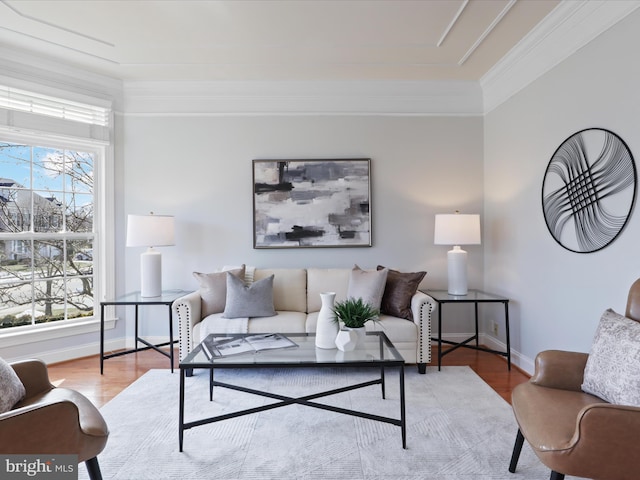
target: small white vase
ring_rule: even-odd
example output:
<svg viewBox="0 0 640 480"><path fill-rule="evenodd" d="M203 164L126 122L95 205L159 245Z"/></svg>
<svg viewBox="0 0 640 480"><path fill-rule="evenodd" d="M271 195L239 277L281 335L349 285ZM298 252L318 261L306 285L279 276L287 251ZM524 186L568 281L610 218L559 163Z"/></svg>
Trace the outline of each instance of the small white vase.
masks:
<svg viewBox="0 0 640 480"><path fill-rule="evenodd" d="M366 327L354 328L345 327L339 331L336 340L336 345L339 350L346 352L351 351L358 348L362 348L364 345L366 334Z"/></svg>
<svg viewBox="0 0 640 480"><path fill-rule="evenodd" d="M335 342L336 346L340 351L345 352L353 351L356 347L358 336L356 332L352 330L340 330L337 335Z"/></svg>
<svg viewBox="0 0 640 480"><path fill-rule="evenodd" d="M335 349L336 347L335 341L339 330L338 322L335 321L334 306L335 296L336 296L335 292L324 292L320 294L322 304L317 319L315 343L317 348L328 349Z"/></svg>

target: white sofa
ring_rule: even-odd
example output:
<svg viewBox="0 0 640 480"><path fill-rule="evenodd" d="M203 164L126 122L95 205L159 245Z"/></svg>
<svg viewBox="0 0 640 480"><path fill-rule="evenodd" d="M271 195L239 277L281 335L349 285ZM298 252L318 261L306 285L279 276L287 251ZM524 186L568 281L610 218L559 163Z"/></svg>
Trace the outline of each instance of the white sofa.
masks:
<svg viewBox="0 0 640 480"><path fill-rule="evenodd" d="M321 307L320 292L336 292L335 301L341 301L346 299L352 268L332 268L328 269L316 268L275 268L271 269L246 267L244 280L248 285L273 275L273 305L278 315L254 318L225 318L222 313L214 313L202 318L203 304L200 291L195 291L176 300L172 306L174 318L178 318L179 328L179 351L181 360L210 333L266 333L270 332L291 333L298 332L315 333L318 313ZM381 314L378 322L367 322L367 330L383 330L408 364L416 364L421 373L426 372L426 364L431 361L431 319L437 305L432 298L417 290L410 302L413 320Z"/></svg>

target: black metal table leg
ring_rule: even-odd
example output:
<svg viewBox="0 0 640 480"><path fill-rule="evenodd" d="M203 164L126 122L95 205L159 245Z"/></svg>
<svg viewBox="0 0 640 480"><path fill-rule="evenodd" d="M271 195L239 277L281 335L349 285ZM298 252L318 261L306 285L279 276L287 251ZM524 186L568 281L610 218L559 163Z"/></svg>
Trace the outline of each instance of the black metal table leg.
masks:
<svg viewBox="0 0 640 480"><path fill-rule="evenodd" d="M475 339L476 347L480 346L479 345L479 331L478 310L478 303L476 302L474 303L475 311Z"/></svg>
<svg viewBox="0 0 640 480"><path fill-rule="evenodd" d="M100 321L101 321L100 328L100 371L101 375L103 374L104 360L104 313L105 305L101 303L101 312Z"/></svg>
<svg viewBox="0 0 640 480"><path fill-rule="evenodd" d="M138 350L139 332L138 326L139 328L139 316L138 305L135 305L135 345L134 349L137 353Z"/></svg>
<svg viewBox="0 0 640 480"><path fill-rule="evenodd" d="M169 337L170 335L169 349L171 369L172 374L174 371L174 351L173 344L174 346L173 327L173 321L172 308L171 304L168 305L169 311Z"/></svg>
<svg viewBox="0 0 640 480"><path fill-rule="evenodd" d="M401 428L403 449L407 449L406 436L406 421L405 398L405 387L404 370L404 366L400 366L400 392L401 424Z"/></svg>
<svg viewBox="0 0 640 480"><path fill-rule="evenodd" d="M185 373L185 369L180 368L180 377L179 410L179 451L183 453L184 420L184 407Z"/></svg>
<svg viewBox="0 0 640 480"><path fill-rule="evenodd" d="M511 370L511 356L510 333L510 328L509 311L508 302L504 302L505 310L505 322L506 342L507 356L508 366L508 370Z"/></svg>
<svg viewBox="0 0 640 480"><path fill-rule="evenodd" d="M441 369L442 351L442 304L440 304L438 310L438 371L442 370Z"/></svg>

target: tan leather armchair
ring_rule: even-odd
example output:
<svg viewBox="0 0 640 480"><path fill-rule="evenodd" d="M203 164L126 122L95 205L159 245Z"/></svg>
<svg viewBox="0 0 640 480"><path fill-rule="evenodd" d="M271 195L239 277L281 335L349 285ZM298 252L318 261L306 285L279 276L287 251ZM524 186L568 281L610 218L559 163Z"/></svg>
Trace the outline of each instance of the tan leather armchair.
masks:
<svg viewBox="0 0 640 480"><path fill-rule="evenodd" d="M582 392L581 387L588 354L562 351L543 351L536 357L534 376L527 382L516 387L512 394L512 406L519 427L509 469L514 474L524 439L528 442L542 463L551 469L550 480L561 480L567 475L603 480L630 480L640 478L640 456L637 451L640 438L640 408L610 404L598 397ZM625 316L640 322L640 279L631 286Z"/></svg>
<svg viewBox="0 0 640 480"><path fill-rule="evenodd" d="M46 365L38 360L27 360L10 364L26 388L26 396L8 412L0 415L0 451L4 454L71 454L78 455L78 462L85 462L91 480L98 480L102 479L97 456L105 447L108 437L108 428L98 409L84 396L73 390L55 387L50 383Z"/></svg>

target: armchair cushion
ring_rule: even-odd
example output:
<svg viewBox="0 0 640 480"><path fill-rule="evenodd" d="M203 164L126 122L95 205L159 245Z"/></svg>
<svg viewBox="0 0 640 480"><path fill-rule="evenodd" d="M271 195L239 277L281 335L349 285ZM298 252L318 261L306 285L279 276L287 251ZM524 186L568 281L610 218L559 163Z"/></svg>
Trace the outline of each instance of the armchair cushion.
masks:
<svg viewBox="0 0 640 480"><path fill-rule="evenodd" d="M380 309L381 313L410 320L414 320L411 309L411 301L418 288L420 283L427 272L403 273L389 268ZM378 265L377 270L383 270L385 267Z"/></svg>
<svg viewBox="0 0 640 480"><path fill-rule="evenodd" d="M4 359L0 358L0 414L8 411L25 396L26 390L20 379L14 370Z"/></svg>
<svg viewBox="0 0 640 480"><path fill-rule="evenodd" d="M618 314L609 308L602 315L585 368L582 390L612 403L623 405L640 406L640 323Z"/></svg>
<svg viewBox="0 0 640 480"><path fill-rule="evenodd" d="M198 280L200 288L199 290L202 304L202 316L203 318L214 313L220 313L224 311L226 303L226 281L227 271L208 273L193 272L194 277ZM242 265L240 268L228 270L229 273L241 279L245 277L245 265Z"/></svg>
<svg viewBox="0 0 640 480"><path fill-rule="evenodd" d="M260 317L266 317L273 316L277 314L274 308L273 295L273 287L274 275L255 281L249 287L240 279L232 275L227 275L227 285L226 304L223 316L225 318Z"/></svg>

